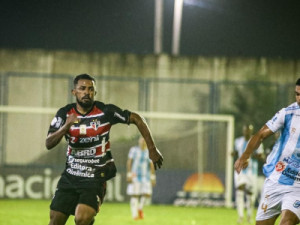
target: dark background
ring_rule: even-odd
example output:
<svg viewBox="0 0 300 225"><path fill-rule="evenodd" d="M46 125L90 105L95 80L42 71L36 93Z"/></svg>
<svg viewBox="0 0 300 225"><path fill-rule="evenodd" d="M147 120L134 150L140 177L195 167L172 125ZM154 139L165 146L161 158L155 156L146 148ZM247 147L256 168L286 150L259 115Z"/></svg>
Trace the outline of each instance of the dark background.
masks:
<svg viewBox="0 0 300 225"><path fill-rule="evenodd" d="M48 1L38 0L20 1L12 0L10 1L1 1L0 27L1 25L0 47L19 49L38 48L51 50L56 49L95 52L112 52L146 54L153 54L154 7L154 0L96 0ZM284 0L280 1L248 0L184 0L180 55L229 56L258 56L293 58L300 58L299 42L300 38L300 1L294 1ZM171 54L174 0L164 0L163 47L163 53Z"/></svg>

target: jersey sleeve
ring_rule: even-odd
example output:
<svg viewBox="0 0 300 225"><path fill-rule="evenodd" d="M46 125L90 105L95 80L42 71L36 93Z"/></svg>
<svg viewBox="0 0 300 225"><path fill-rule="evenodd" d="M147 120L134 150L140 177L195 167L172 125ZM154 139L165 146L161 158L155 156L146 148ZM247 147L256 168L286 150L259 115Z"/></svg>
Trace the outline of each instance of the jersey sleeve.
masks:
<svg viewBox="0 0 300 225"><path fill-rule="evenodd" d="M271 131L275 133L276 132L281 129L284 125L285 115L285 108L282 109L274 115L272 119L267 122L266 124Z"/></svg>
<svg viewBox="0 0 300 225"><path fill-rule="evenodd" d="M66 118L66 110L63 108L62 108L58 110L55 116L52 120L50 124L49 130L48 131L48 135L49 133L53 133L55 132L59 129L65 124Z"/></svg>
<svg viewBox="0 0 300 225"><path fill-rule="evenodd" d="M113 125L118 123L129 124L130 122L130 116L131 112L127 110L123 110L118 107L117 106L112 104L107 104L105 108L106 108L105 110L109 117L110 123Z"/></svg>
<svg viewBox="0 0 300 225"><path fill-rule="evenodd" d="M128 156L129 159L133 159L134 157L134 149L135 151L134 147L131 147L129 151Z"/></svg>

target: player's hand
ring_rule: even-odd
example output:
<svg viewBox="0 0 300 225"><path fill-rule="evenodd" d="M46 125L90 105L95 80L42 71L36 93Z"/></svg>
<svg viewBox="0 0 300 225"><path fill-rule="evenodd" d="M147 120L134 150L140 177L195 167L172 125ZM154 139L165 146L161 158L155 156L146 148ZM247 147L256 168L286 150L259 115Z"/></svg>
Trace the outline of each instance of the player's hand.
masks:
<svg viewBox="0 0 300 225"><path fill-rule="evenodd" d="M155 170L158 170L156 169L161 168L163 161L163 157L159 150L155 147L153 150L149 151L149 157L152 161L154 165Z"/></svg>
<svg viewBox="0 0 300 225"><path fill-rule="evenodd" d="M238 158L240 159L237 159L234 165L234 167L238 174L244 169L247 168L249 161L250 160L246 158L246 159L242 157Z"/></svg>
<svg viewBox="0 0 300 225"><path fill-rule="evenodd" d="M68 126L70 127L75 123L80 121L77 117L77 115L75 114L71 114L67 117L66 124L70 125Z"/></svg>
<svg viewBox="0 0 300 225"><path fill-rule="evenodd" d="M128 172L126 176L126 179L128 183L132 183L133 181L133 174L130 172Z"/></svg>

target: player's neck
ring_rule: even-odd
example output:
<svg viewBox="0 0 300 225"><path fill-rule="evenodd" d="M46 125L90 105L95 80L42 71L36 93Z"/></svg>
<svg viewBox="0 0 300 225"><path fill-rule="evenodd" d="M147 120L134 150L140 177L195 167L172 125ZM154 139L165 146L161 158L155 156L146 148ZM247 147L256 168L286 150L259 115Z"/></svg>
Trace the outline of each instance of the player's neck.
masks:
<svg viewBox="0 0 300 225"><path fill-rule="evenodd" d="M89 112L93 106L87 108L83 107L77 103L76 106L76 108L79 113L84 115L85 114Z"/></svg>

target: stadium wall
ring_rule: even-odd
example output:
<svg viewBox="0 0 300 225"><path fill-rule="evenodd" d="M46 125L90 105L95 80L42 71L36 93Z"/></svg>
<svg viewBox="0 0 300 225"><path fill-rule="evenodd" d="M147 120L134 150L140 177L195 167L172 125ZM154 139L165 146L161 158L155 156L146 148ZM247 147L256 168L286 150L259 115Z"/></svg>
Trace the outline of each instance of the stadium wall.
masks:
<svg viewBox="0 0 300 225"><path fill-rule="evenodd" d="M264 57L256 58L215 56L210 57L200 56L182 56L176 57L164 54L156 55L146 55L126 54L110 53L104 54L95 52L53 51L38 49L19 50L7 49L0 49L0 72L33 72L51 74L68 74L71 76L82 73L88 73L99 76L117 76L130 77L134 76L143 77L193 78L213 81L226 80L237 81L246 80L250 78L261 79L267 77L270 81L277 82L293 82L298 78L300 70L300 59L293 59L271 58Z"/></svg>

